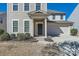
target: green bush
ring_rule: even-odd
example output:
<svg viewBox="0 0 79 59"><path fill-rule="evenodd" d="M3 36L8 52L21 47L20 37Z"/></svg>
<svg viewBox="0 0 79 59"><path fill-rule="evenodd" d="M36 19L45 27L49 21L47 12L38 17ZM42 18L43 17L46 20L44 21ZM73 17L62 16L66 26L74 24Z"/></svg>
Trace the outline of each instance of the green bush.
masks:
<svg viewBox="0 0 79 59"><path fill-rule="evenodd" d="M0 41L6 41L10 40L10 35L7 33L3 33L0 37Z"/></svg>
<svg viewBox="0 0 79 59"><path fill-rule="evenodd" d="M10 37L12 39L16 39L16 35L15 34L11 34Z"/></svg>
<svg viewBox="0 0 79 59"><path fill-rule="evenodd" d="M4 30L2 29L0 29L0 34L1 36L4 32Z"/></svg>
<svg viewBox="0 0 79 59"><path fill-rule="evenodd" d="M25 33L26 39L30 39L31 37L30 33Z"/></svg>
<svg viewBox="0 0 79 59"><path fill-rule="evenodd" d="M19 41L26 40L26 37L24 33L18 33L17 36L17 40Z"/></svg>
<svg viewBox="0 0 79 59"><path fill-rule="evenodd" d="M76 36L78 32L78 30L74 28L70 30L70 32L72 36Z"/></svg>

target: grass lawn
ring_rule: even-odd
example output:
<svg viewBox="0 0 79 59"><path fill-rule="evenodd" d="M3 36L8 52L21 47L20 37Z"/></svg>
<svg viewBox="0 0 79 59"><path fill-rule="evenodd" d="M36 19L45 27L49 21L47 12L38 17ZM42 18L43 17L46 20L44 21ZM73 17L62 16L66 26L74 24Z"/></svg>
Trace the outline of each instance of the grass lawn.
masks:
<svg viewBox="0 0 79 59"><path fill-rule="evenodd" d="M39 42L33 42L19 41L3 41L5 42L0 42L0 56L40 56L41 54L41 50L44 46L43 45L38 43Z"/></svg>

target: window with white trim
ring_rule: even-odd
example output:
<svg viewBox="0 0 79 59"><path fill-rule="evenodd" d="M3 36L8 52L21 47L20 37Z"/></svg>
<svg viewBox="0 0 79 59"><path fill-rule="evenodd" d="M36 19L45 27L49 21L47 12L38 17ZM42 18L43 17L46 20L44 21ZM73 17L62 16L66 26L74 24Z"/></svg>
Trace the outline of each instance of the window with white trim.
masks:
<svg viewBox="0 0 79 59"><path fill-rule="evenodd" d="M29 3L24 3L24 11L29 11Z"/></svg>
<svg viewBox="0 0 79 59"><path fill-rule="evenodd" d="M2 25L3 21L3 18L1 16L0 18L0 22Z"/></svg>
<svg viewBox="0 0 79 59"><path fill-rule="evenodd" d="M61 15L61 19L63 19L63 15Z"/></svg>
<svg viewBox="0 0 79 59"><path fill-rule="evenodd" d="M29 21L24 21L24 32L29 32Z"/></svg>
<svg viewBox="0 0 79 59"><path fill-rule="evenodd" d="M18 21L16 20L14 21L13 22L13 32L18 32Z"/></svg>
<svg viewBox="0 0 79 59"><path fill-rule="evenodd" d="M36 3L36 11L42 10L41 9L41 3Z"/></svg>
<svg viewBox="0 0 79 59"><path fill-rule="evenodd" d="M53 15L53 20L55 20L55 15Z"/></svg>
<svg viewBox="0 0 79 59"><path fill-rule="evenodd" d="M18 11L18 3L13 3L13 11Z"/></svg>

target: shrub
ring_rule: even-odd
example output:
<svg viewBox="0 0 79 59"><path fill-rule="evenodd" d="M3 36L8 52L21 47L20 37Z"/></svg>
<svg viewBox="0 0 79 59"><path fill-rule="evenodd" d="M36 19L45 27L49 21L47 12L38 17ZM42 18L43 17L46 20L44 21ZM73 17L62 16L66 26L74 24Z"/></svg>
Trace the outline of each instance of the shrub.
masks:
<svg viewBox="0 0 79 59"><path fill-rule="evenodd" d="M50 42L53 42L52 38L49 36L48 37L43 40Z"/></svg>
<svg viewBox="0 0 79 59"><path fill-rule="evenodd" d="M21 41L26 39L26 37L24 33L18 33L17 36L17 40Z"/></svg>
<svg viewBox="0 0 79 59"><path fill-rule="evenodd" d="M10 40L10 35L7 33L5 33L1 35L0 40L1 41L6 41Z"/></svg>
<svg viewBox="0 0 79 59"><path fill-rule="evenodd" d="M25 33L26 39L30 39L31 37L30 33Z"/></svg>
<svg viewBox="0 0 79 59"><path fill-rule="evenodd" d="M4 30L2 29L0 29L0 34L1 36L4 32Z"/></svg>
<svg viewBox="0 0 79 59"><path fill-rule="evenodd" d="M15 34L11 34L10 37L12 39L16 39L16 35Z"/></svg>
<svg viewBox="0 0 79 59"><path fill-rule="evenodd" d="M70 30L70 32L72 36L76 36L78 32L78 30L74 28Z"/></svg>

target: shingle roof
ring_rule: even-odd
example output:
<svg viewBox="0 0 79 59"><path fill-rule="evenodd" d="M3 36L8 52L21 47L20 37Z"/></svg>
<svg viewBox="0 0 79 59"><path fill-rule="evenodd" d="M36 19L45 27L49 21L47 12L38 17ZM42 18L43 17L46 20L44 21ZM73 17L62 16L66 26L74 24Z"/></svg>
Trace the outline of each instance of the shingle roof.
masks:
<svg viewBox="0 0 79 59"><path fill-rule="evenodd" d="M33 18L34 17L38 17L45 18L50 15L65 15L65 13L63 12L61 12L53 10L43 11L44 10L41 10L37 11L32 11L28 13L29 16Z"/></svg>
<svg viewBox="0 0 79 59"><path fill-rule="evenodd" d="M65 15L65 12L62 12L54 10L48 10L47 13L53 15L55 14L60 15Z"/></svg>
<svg viewBox="0 0 79 59"><path fill-rule="evenodd" d="M39 10L41 11L32 11L27 14L32 18L46 18L48 15L49 14L45 11Z"/></svg>
<svg viewBox="0 0 79 59"><path fill-rule="evenodd" d="M47 21L50 22L58 24L70 24L70 26L72 26L74 22L68 21Z"/></svg>
<svg viewBox="0 0 79 59"><path fill-rule="evenodd" d="M47 12L42 10L38 11L32 11L27 14L34 16L38 16L41 15L39 16L47 15Z"/></svg>
<svg viewBox="0 0 79 59"><path fill-rule="evenodd" d="M0 12L0 14L6 14L6 12Z"/></svg>

